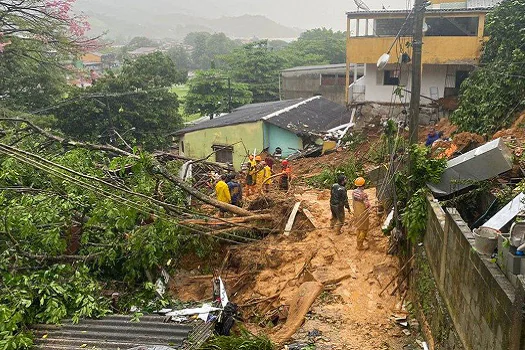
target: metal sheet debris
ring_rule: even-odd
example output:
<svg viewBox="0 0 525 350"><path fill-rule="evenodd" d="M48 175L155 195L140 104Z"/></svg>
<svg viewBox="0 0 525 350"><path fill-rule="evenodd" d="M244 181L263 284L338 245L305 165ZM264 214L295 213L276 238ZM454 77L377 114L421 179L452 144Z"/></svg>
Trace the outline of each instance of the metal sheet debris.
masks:
<svg viewBox="0 0 525 350"><path fill-rule="evenodd" d="M225 287L221 277L219 277L220 289L220 296L221 304L223 308L227 305L229 301Z"/></svg>
<svg viewBox="0 0 525 350"><path fill-rule="evenodd" d="M213 311L220 311L221 309L222 308L213 307L209 304L204 304L202 307L198 308L193 308L174 311L173 311L166 313L166 316L186 316L199 314L208 314Z"/></svg>
<svg viewBox="0 0 525 350"><path fill-rule="evenodd" d="M512 153L504 143L502 139L498 138L479 147L471 151L457 157L447 162L447 167L441 178L440 184L426 184L436 196L445 196L466 188L478 181L486 180L512 169Z"/></svg>
<svg viewBox="0 0 525 350"><path fill-rule="evenodd" d="M516 197L485 223L482 227L486 227L491 228L496 230L500 230L512 220L521 212L525 211L525 195L523 192L516 196Z"/></svg>

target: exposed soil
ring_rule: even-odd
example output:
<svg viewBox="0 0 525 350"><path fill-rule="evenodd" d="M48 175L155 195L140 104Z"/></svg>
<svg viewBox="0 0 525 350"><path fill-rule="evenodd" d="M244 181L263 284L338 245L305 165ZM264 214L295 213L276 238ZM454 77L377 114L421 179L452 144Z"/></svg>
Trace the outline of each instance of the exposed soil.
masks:
<svg viewBox="0 0 525 350"><path fill-rule="evenodd" d="M375 189L366 190L372 200L371 225L367 244L369 249L365 251L356 251L356 236L352 228L352 215L348 219L342 235L336 235L329 227L330 216L328 191L298 188L296 197L314 216L318 229L314 229L304 215L296 223L289 238L281 234L268 236L262 241L239 247L231 247L231 255L221 274L233 301L239 305L249 329L257 333L263 332L271 337L280 329L287 316L288 306L302 283L313 280L321 283L325 289L310 309L302 326L289 341L306 343L315 340L318 349L402 349L405 344L413 344L414 339L405 335L401 327L391 320L392 314L406 314L400 309L400 296L390 296L396 282L379 297L382 289L390 282L397 272L398 262L396 258L386 255L388 240L379 229L383 219L376 215ZM172 291L182 300L195 301L206 299L211 295L210 276L199 277L190 272L177 275ZM307 334L316 329L322 334L314 339Z"/></svg>

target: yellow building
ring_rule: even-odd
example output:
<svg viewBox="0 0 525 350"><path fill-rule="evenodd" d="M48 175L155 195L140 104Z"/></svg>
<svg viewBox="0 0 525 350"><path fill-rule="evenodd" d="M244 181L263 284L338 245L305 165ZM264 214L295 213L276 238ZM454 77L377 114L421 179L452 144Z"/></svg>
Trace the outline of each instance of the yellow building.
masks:
<svg viewBox="0 0 525 350"><path fill-rule="evenodd" d="M347 86L346 99L349 104L360 102L372 102L389 103L393 102L402 103L408 101L410 96L411 46L413 27L413 16L411 10L361 10L347 13ZM483 43L487 38L484 31L486 14L494 5L494 0L471 0L464 2L445 0L436 0L427 8L425 14L422 60L422 103L426 104L444 97L457 96L461 84L478 63ZM350 68L364 66L364 76L351 84ZM377 64L378 60L385 52L390 54L389 63L382 69L378 69ZM402 89L401 96L393 93L399 85Z"/></svg>

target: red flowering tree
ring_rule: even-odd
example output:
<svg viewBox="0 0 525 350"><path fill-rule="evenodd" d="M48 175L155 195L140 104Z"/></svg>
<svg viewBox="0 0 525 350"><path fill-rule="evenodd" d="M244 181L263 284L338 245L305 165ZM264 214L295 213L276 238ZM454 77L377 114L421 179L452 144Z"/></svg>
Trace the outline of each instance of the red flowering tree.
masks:
<svg viewBox="0 0 525 350"><path fill-rule="evenodd" d="M10 44L13 38L20 38L26 40L34 40L44 43L52 50L73 52L88 47L93 44L92 40L86 38L85 34L89 29L89 24L84 16L75 14L72 9L75 0L0 0L0 53L4 50L6 46Z"/></svg>

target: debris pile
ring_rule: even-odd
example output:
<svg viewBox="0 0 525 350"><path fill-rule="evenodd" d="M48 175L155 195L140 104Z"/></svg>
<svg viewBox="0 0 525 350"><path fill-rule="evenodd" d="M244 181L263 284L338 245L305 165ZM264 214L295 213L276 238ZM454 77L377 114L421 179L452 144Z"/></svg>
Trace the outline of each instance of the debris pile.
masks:
<svg viewBox="0 0 525 350"><path fill-rule="evenodd" d="M380 349L382 344L406 344L406 336L390 324L389 317L397 308L399 300L394 293L405 294L404 287L390 286L382 296L378 296L397 272L397 262L394 257L385 255L388 245L388 238L382 235L379 224L384 220L372 210L371 225L368 241L370 250L362 252L355 250L356 238L351 222L343 228L343 234L337 235L329 228L330 212L327 191L297 188L291 202L300 203L297 216L289 237L284 236L282 225L278 234L268 236L260 242L230 248L229 253L217 260L217 265L225 266L221 275L232 299L238 304L243 319L250 330L255 333L264 332L273 340L281 344L302 342L300 335L316 328L322 336L310 338L335 346L353 346L362 349ZM209 275L200 276L197 268L188 266L188 270L179 272L169 288L180 300L204 300L210 292ZM276 214L284 224L290 217L289 206L286 215ZM276 213L280 202L276 201L271 212ZM368 191L370 198L375 198L375 189ZM350 330L341 333L338 329ZM364 327L368 330L356 332ZM313 217L313 224L307 216Z"/></svg>

